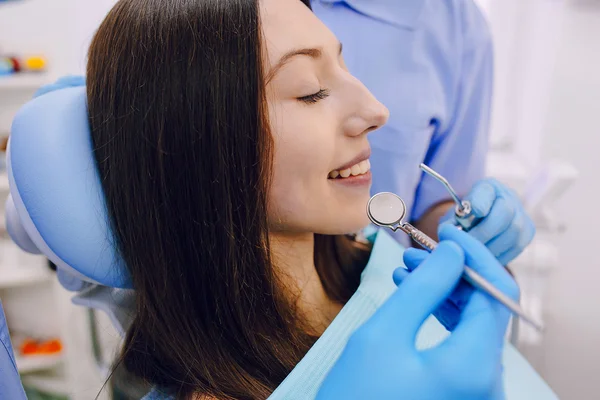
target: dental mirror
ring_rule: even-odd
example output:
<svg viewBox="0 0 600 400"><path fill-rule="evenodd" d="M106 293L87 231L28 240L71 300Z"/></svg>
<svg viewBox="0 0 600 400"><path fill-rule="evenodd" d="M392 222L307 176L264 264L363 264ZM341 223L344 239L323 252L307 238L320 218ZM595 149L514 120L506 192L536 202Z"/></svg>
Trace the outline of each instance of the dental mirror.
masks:
<svg viewBox="0 0 600 400"><path fill-rule="evenodd" d="M376 225L389 228L395 231L395 230L399 228L394 225L401 225L402 221L406 214L406 206L403 200L396 194L388 192L382 192L372 196L367 205L367 213L370 220Z"/></svg>

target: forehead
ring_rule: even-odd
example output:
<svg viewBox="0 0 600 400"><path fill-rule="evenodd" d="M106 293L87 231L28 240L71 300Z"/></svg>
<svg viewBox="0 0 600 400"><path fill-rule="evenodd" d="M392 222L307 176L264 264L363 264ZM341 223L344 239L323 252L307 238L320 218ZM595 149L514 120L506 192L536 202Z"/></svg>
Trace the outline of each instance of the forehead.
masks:
<svg viewBox="0 0 600 400"><path fill-rule="evenodd" d="M286 53L293 49L322 47L326 41L331 41L333 35L317 17L299 0L260 0L260 15L263 34L263 45L267 58L267 67L274 65Z"/></svg>

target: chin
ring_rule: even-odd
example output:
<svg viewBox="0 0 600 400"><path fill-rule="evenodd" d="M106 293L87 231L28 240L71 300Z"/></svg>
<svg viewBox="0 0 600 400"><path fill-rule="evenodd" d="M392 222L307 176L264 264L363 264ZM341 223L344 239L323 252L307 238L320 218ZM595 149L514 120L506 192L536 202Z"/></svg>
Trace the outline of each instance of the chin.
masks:
<svg viewBox="0 0 600 400"><path fill-rule="evenodd" d="M356 233L370 224L366 209L369 198L368 194L363 201L356 202L353 206L346 210L340 206L340 211L345 210L334 217L338 220L339 231L337 234L349 234Z"/></svg>
<svg viewBox="0 0 600 400"><path fill-rule="evenodd" d="M297 204L287 209L270 209L269 229L274 232L312 233L326 235L339 235L354 234L371 224L367 215L366 206L370 198L368 194L359 198L349 199L347 195L345 199L336 198L334 202L327 198L323 199L312 199L308 207L301 207L305 204Z"/></svg>
<svg viewBox="0 0 600 400"><path fill-rule="evenodd" d="M353 234L358 232L369 225L370 221L366 215L366 213L363 209L364 217L359 216L357 215L352 218L341 218L329 221L328 226L321 229L316 233L324 234L329 235L340 235Z"/></svg>

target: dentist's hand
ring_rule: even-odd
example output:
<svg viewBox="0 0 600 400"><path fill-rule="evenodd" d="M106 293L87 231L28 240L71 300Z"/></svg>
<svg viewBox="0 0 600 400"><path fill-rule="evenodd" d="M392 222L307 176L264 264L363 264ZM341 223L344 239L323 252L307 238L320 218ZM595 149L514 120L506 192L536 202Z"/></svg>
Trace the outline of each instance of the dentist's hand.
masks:
<svg viewBox="0 0 600 400"><path fill-rule="evenodd" d="M527 214L516 194L509 188L494 179L486 179L477 183L466 197L471 203L472 209L476 218L483 218L476 226L469 230L470 234L486 245L502 265L506 265L520 254L532 240L535 234L535 227L533 222ZM455 224L454 207L452 207L441 220L441 224L448 223Z"/></svg>
<svg viewBox="0 0 600 400"><path fill-rule="evenodd" d="M441 399L452 400L503 399L502 368L501 361L504 337L510 314L504 306L480 291L470 291L458 324L448 338L436 347L420 352L415 347L416 335L424 321L455 290L466 263L514 300L518 297L518 288L506 270L482 244L467 234L449 226L441 230L441 244L412 273L399 268L393 278L400 283L398 289L372 317L352 335L341 356L325 380L317 397L322 399Z"/></svg>

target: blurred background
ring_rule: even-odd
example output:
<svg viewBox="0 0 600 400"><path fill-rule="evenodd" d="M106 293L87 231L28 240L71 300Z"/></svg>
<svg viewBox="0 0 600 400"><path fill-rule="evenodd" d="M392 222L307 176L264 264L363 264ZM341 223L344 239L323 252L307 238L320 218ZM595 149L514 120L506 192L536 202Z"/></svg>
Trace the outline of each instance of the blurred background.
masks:
<svg viewBox="0 0 600 400"><path fill-rule="evenodd" d="M600 180L592 175L600 170L600 128L595 118L600 117L600 0L478 0L493 32L495 47L495 83L491 146L487 172L516 189L536 221L539 233L530 248L511 265L522 287L524 306L547 325L543 336L523 326L514 326L512 339L532 364L562 399L600 399L595 380L600 373L600 262L594 245L600 240L599 196ZM5 308L20 371L30 399L84 399L137 398L131 385L122 385L117 378L101 391L107 379L107 366L111 363L119 343L118 335L107 318L71 304L70 295L56 281L52 266L44 258L25 255L10 242L0 228L0 298ZM4 148L14 114L23 103L30 99L37 88L65 74L84 73L86 52L93 33L115 0L0 0L0 149ZM3 157L0 157L0 203L3 204L8 189ZM16 73L8 71L16 62L23 71Z"/></svg>

